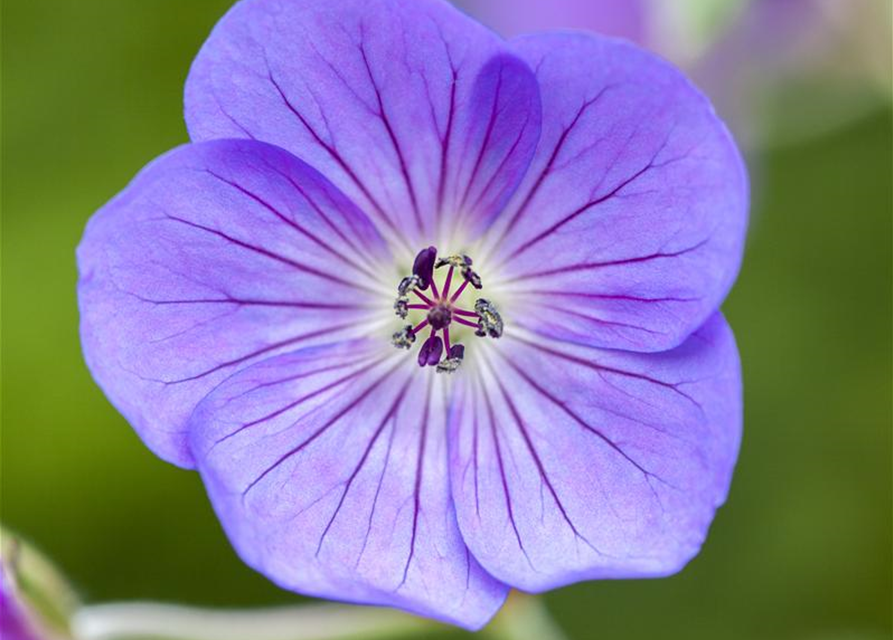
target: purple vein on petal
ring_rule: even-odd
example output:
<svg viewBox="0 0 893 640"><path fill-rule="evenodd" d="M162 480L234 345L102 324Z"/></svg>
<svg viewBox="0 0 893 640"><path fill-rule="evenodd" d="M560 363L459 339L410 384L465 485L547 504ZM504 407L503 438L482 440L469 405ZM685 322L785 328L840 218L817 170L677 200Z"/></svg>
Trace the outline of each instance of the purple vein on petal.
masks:
<svg viewBox="0 0 893 640"><path fill-rule="evenodd" d="M613 321L577 311L569 308L554 304L541 303L537 306L550 310L555 313L563 313L577 317L584 320L590 321L603 326L638 330L653 335L665 335L664 332L653 330L639 325L617 321ZM526 323L519 322L517 326L523 326L529 330Z"/></svg>
<svg viewBox="0 0 893 640"><path fill-rule="evenodd" d="M376 97L378 110L377 114L385 129L398 160L401 175L406 187L413 208L413 212L420 234L424 234L425 230L415 190L407 166L406 159L395 132L385 109L380 87L376 81L369 62L364 41L364 32L361 24L361 39L358 47L372 88Z"/></svg>
<svg viewBox="0 0 893 640"><path fill-rule="evenodd" d="M504 464L498 432L499 427L488 389L479 371L478 377L480 388L483 394L487 410L491 433L494 445L508 517L520 549L531 568L536 571L531 559L526 550L519 531L514 515L512 500Z"/></svg>
<svg viewBox="0 0 893 640"><path fill-rule="evenodd" d="M342 169L372 205L376 214L391 230L400 241L412 252L412 247L393 220L387 214L384 209L371 193L368 188L360 179L354 170L332 144L326 143L295 106L291 102L284 92L281 85L276 81L267 61L268 78L275 88L284 104L298 119L315 140Z"/></svg>
<svg viewBox="0 0 893 640"><path fill-rule="evenodd" d="M475 511L479 520L480 518L479 477L479 429L480 391L477 385L472 388L473 414L472 453L472 458L470 465L473 469L475 496Z"/></svg>
<svg viewBox="0 0 893 640"><path fill-rule="evenodd" d="M508 252L506 257L499 266L504 266L512 261L565 225L584 213L612 199L627 186L655 167L655 161L666 145L669 140L665 140L646 165L627 178L621 181L607 193L591 199L570 213L566 215L532 238L525 241L519 246Z"/></svg>
<svg viewBox="0 0 893 640"><path fill-rule="evenodd" d="M526 289L513 292L513 295L543 297L543 296L554 297L564 297L606 300L613 300L649 303L680 302L681 303L698 302L701 298L687 297L674 297L670 296L656 297L648 297L625 294L607 294L578 291L553 290L545 289Z"/></svg>
<svg viewBox="0 0 893 640"><path fill-rule="evenodd" d="M531 439L524 421L500 379L496 377L494 368L485 355L485 360L507 405L527 449L537 468L542 481L543 481L566 523L577 538L581 540L595 552L600 555L605 555L591 543L578 529L570 517L550 479Z"/></svg>
<svg viewBox="0 0 893 640"><path fill-rule="evenodd" d="M270 212L290 228L307 238L327 252L349 265L359 272L374 279L376 275L366 267L361 265L314 234L291 218L285 215L267 201L236 182L227 179L208 169L201 170L222 182L229 185L260 205Z"/></svg>
<svg viewBox="0 0 893 640"><path fill-rule="evenodd" d="M398 393L393 402L375 430L358 463L345 483L344 489L338 503L320 537L315 556L319 556L325 539L343 505L355 479L364 466L370 453L387 424L394 419L405 398L407 390L412 381L412 377L408 376L406 381Z"/></svg>
<svg viewBox="0 0 893 640"><path fill-rule="evenodd" d="M679 389L677 384L669 383L647 375L627 371L599 364L558 350L513 334L505 334L510 338L523 343L528 346L549 354L586 367L596 371L611 373L618 375L637 379L666 388L682 396L702 411L702 405L689 395Z"/></svg>
<svg viewBox="0 0 893 640"><path fill-rule="evenodd" d="M351 411L380 385L402 364L402 360L396 363L393 367L380 376L333 417L304 440L274 461L272 465L266 469L250 483L246 487L242 493L243 501L251 490L255 486L269 474L290 458L300 452L320 436L345 415Z"/></svg>
<svg viewBox="0 0 893 640"><path fill-rule="evenodd" d="M497 79L496 87L483 141L478 153L461 201L459 207L460 212L464 210L472 187L479 172L481 164L491 139L499 112L499 100L502 89L503 79L503 74L501 70Z"/></svg>
<svg viewBox="0 0 893 640"><path fill-rule="evenodd" d="M248 243L216 229L199 224L183 218L164 213L165 217L172 221L178 222L221 238L232 244L266 257L270 259L292 267L300 271L361 291L375 293L375 290L355 282L347 280L296 261L264 248Z"/></svg>
<svg viewBox="0 0 893 640"><path fill-rule="evenodd" d="M451 57L448 46L445 44L451 72L451 79L450 98L448 116L445 134L440 138L441 146L440 173L438 181L437 201L438 205L437 212L442 218L445 193L449 152L452 135L455 109L458 74ZM430 96L429 103L431 103Z"/></svg>
<svg viewBox="0 0 893 640"><path fill-rule="evenodd" d="M375 362L368 364L363 360L330 366L265 383L254 388L254 390L268 386L294 381L319 373L337 370L351 366L356 366L356 370L302 396L277 409L249 422L245 423L235 430L219 439L213 444L217 445L249 428L269 421L321 394L336 388L344 384L384 362L388 358L381 358Z"/></svg>
<svg viewBox="0 0 893 640"><path fill-rule="evenodd" d="M546 164L520 205L506 225L506 229L511 229L526 211L536 194L551 171L560 153L570 134L577 125L580 119L589 108L597 103L605 93L617 85L606 85L594 97L584 102L568 125L564 126Z"/></svg>
<svg viewBox="0 0 893 640"><path fill-rule="evenodd" d="M351 322L305 333L267 345L237 358L223 362L216 366L194 375L176 380L157 380L166 385L178 384L199 379L228 367L238 365L256 357L287 346L291 346L305 340L333 333L353 327L356 324Z"/></svg>
<svg viewBox="0 0 893 640"><path fill-rule="evenodd" d="M364 534L363 543L357 557L354 567L357 570L364 554L372 528L373 520L384 480L389 464L393 446L396 430L396 419L392 420L393 426L389 435L387 448L385 454L385 459L378 480L366 524L366 530Z"/></svg>
<svg viewBox="0 0 893 640"><path fill-rule="evenodd" d="M357 253L365 253L343 230L339 228L316 200L308 193L307 189L286 172L284 172L277 166L264 160L264 164L273 171L287 180L334 233L353 251ZM364 244L368 252L370 247L363 234L356 228L354 217L345 215L344 217L348 225L353 233L364 240ZM329 196L329 203L333 208L337 208L337 206Z"/></svg>
<svg viewBox="0 0 893 640"><path fill-rule="evenodd" d="M575 412L565 403L537 382L506 354L499 352L500 356L531 388L560 409L585 430L599 438L626 461L633 466L647 478L653 478L670 487L676 488L659 476L646 469L637 461L628 454L613 440L606 435L602 431L585 420ZM513 413L519 419L514 409ZM511 401L507 399L511 406Z"/></svg>
<svg viewBox="0 0 893 640"><path fill-rule="evenodd" d="M509 284L514 282L545 277L578 271L640 263L658 259L679 257L697 250L705 245L709 240L705 239L691 246L674 252L657 252L649 255L631 258L594 262L578 263L548 270L531 272L523 274L502 280L501 284Z"/></svg>
<svg viewBox="0 0 893 640"><path fill-rule="evenodd" d="M525 122L516 135L515 138L500 163L492 173L485 186L480 191L472 206L463 210L464 217L467 217L467 211L475 211L480 207L485 196L490 193L494 184L509 161L513 156L518 147L523 140L530 121L529 113L525 118Z"/></svg>
<svg viewBox="0 0 893 640"><path fill-rule="evenodd" d="M424 459L427 437L428 424L430 417L431 399L434 383L434 378L429 378L422 423L420 429L419 447L417 459L413 498L413 518L409 553L404 567L402 580L397 589L406 583L411 562L414 556L417 535L418 519L421 507L420 496L423 475Z"/></svg>
<svg viewBox="0 0 893 640"><path fill-rule="evenodd" d="M158 300L149 298L129 292L124 292L148 304L163 306L167 305L210 304L230 304L240 306L261 306L339 310L356 310L373 308L371 305L348 303L329 303L310 301L286 300L270 300L239 298L232 297L218 298L172 299Z"/></svg>
<svg viewBox="0 0 893 640"><path fill-rule="evenodd" d="M234 395L223 404L228 404L249 394L254 393L262 389L268 388L302 379L320 373L324 373L348 368L354 366L374 366L374 364L368 365L366 363L376 358L381 357L377 354L368 354L368 355L333 365L324 366L318 369L303 372L289 376L259 383L239 393ZM315 359L308 359L307 363L314 363Z"/></svg>

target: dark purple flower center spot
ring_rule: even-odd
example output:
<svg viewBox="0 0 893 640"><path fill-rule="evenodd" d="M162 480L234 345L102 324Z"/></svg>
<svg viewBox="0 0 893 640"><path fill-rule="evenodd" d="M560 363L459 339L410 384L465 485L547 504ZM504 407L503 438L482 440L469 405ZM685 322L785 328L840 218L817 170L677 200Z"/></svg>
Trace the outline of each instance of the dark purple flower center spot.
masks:
<svg viewBox="0 0 893 640"><path fill-rule="evenodd" d="M436 330L443 329L449 325L452 319L452 313L448 305L438 304L429 311L427 318L431 327Z"/></svg>

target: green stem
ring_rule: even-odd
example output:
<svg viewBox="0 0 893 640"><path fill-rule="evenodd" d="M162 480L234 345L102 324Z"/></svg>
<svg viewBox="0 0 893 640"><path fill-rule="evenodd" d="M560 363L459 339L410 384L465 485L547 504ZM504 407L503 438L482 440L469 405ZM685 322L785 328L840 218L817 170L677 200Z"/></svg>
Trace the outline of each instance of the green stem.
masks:
<svg viewBox="0 0 893 640"><path fill-rule="evenodd" d="M497 640L566 640L566 636L552 618L541 597L512 591L504 606L491 623L484 629L484 633Z"/></svg>
<svg viewBox="0 0 893 640"><path fill-rule="evenodd" d="M217 610L156 603L115 603L82 607L75 615L71 626L77 640L127 640L148 638L171 640L343 640L353 638L395 638L422 634L434 625L429 621L393 610L339 605L310 605L249 610Z"/></svg>

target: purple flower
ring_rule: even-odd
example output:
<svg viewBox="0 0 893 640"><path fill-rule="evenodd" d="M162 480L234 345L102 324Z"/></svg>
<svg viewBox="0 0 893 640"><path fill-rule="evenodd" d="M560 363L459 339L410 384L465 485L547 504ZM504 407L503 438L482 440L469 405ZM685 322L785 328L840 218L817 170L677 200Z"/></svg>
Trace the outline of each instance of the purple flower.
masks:
<svg viewBox="0 0 893 640"><path fill-rule="evenodd" d="M747 184L737 149L705 98L673 68L632 45L588 35L545 34L504 41L439 0L245 0L218 24L193 65L186 87L186 119L193 142L156 160L90 221L79 251L82 344L92 373L148 446L164 460L199 471L227 534L243 560L283 587L318 597L397 607L471 628L481 627L501 605L510 587L538 592L585 579L660 576L676 572L697 552L728 489L740 437L741 405L738 357L731 332L717 309L738 271L746 223Z"/></svg>
<svg viewBox="0 0 893 640"><path fill-rule="evenodd" d="M5 568L0 563L0 636L5 640L39 640L39 635L34 629L32 621L18 595L15 587Z"/></svg>
<svg viewBox="0 0 893 640"><path fill-rule="evenodd" d="M63 640L71 637L69 623L79 606L78 600L65 579L45 557L10 531L0 526L0 637L4 640Z"/></svg>

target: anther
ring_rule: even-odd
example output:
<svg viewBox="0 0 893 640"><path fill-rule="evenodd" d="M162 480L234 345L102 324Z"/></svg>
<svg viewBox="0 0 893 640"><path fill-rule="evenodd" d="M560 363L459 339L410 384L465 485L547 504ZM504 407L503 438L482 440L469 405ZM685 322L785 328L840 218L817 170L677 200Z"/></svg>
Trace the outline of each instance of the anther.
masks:
<svg viewBox="0 0 893 640"><path fill-rule="evenodd" d="M392 336L392 344L398 348L409 349L416 339L412 325L405 325L401 331L395 332Z"/></svg>
<svg viewBox="0 0 893 640"><path fill-rule="evenodd" d="M499 338L503 333L504 326L501 316L493 304L486 299L481 298L475 301L475 310L479 317L477 330L475 331L475 335L482 337L488 336L494 338Z"/></svg>
<svg viewBox="0 0 893 640"><path fill-rule="evenodd" d="M427 289L431 283L437 252L435 246L431 246L420 251L415 258L413 266L413 274L418 280L418 288L423 291Z"/></svg>
<svg viewBox="0 0 893 640"><path fill-rule="evenodd" d="M437 373L454 373L459 367L464 357L464 345L460 344L457 344L452 346L447 358L439 362L436 369Z"/></svg>
<svg viewBox="0 0 893 640"><path fill-rule="evenodd" d="M479 275L469 267L464 267L461 273L464 279L470 283L474 288L480 290L482 287L482 281Z"/></svg>
<svg viewBox="0 0 893 640"><path fill-rule="evenodd" d="M453 266L461 269L461 268L472 265L472 260L468 256L456 254L438 259L434 265L437 270L445 266Z"/></svg>
<svg viewBox="0 0 893 640"><path fill-rule="evenodd" d="M404 296L398 297L393 306L395 311L396 315L403 319L407 317L409 311L408 307L409 303L408 297Z"/></svg>
<svg viewBox="0 0 893 640"><path fill-rule="evenodd" d="M421 286L419 277L416 274L402 278L398 286L398 297L406 297L414 288Z"/></svg>
<svg viewBox="0 0 893 640"><path fill-rule="evenodd" d="M480 277L471 267L473 263L472 259L465 255L457 255L459 254L438 259L435 264L435 268L441 268L448 265L452 268L458 268L464 280L468 281L475 289L482 289L482 281Z"/></svg>
<svg viewBox="0 0 893 640"><path fill-rule="evenodd" d="M441 338L432 334L425 342L419 350L418 363L420 367L437 365L440 361L443 350L443 342Z"/></svg>

